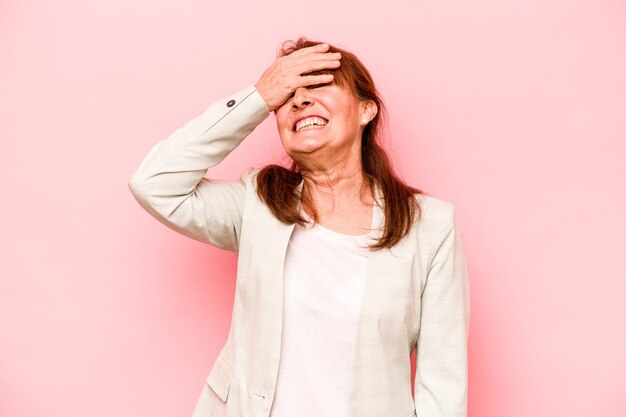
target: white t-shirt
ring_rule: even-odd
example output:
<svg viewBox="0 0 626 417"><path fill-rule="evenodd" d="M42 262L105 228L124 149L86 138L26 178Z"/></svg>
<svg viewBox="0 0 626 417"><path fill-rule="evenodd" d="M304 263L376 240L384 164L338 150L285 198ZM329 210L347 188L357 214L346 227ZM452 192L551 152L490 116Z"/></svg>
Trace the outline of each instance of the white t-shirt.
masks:
<svg viewBox="0 0 626 417"><path fill-rule="evenodd" d="M309 223L305 228L296 224L287 249L284 268L284 304L282 344L276 391L270 417L344 417L348 415L347 387L352 351L355 341L359 314L367 270L368 250L366 246L372 234L350 235L336 232L317 224ZM313 221L301 211L308 220Z"/></svg>

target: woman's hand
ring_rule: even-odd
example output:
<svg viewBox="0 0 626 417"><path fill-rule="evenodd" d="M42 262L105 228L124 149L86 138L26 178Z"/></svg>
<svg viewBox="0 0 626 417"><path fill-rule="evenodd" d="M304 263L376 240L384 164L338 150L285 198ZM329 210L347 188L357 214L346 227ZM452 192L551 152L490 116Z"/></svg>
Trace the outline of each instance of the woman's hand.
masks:
<svg viewBox="0 0 626 417"><path fill-rule="evenodd" d="M298 87L327 83L333 81L333 74L306 76L304 74L324 69L331 69L339 67L341 54L326 52L329 44L320 44L309 47L303 48L281 57L277 57L271 66L267 68L255 86L265 101L270 112L275 110L283 104Z"/></svg>

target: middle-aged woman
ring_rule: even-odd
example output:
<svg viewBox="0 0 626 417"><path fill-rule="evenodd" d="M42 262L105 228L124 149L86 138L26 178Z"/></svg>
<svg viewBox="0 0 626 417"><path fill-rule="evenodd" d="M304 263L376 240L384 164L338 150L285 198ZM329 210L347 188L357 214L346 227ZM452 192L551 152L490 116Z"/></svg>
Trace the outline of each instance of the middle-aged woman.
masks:
<svg viewBox="0 0 626 417"><path fill-rule="evenodd" d="M383 104L367 69L354 54L335 47L302 39L284 44L276 59L255 84L216 102L150 150L128 184L140 205L163 224L189 237L238 254L236 289L230 333L207 377L192 417L465 417L467 405L467 344L469 328L469 281L453 205L407 185L396 176L381 144ZM235 181L204 178L208 169L218 164L273 112L283 148L293 161L289 168L276 165L248 169ZM413 390L410 357L415 348L417 361Z"/></svg>

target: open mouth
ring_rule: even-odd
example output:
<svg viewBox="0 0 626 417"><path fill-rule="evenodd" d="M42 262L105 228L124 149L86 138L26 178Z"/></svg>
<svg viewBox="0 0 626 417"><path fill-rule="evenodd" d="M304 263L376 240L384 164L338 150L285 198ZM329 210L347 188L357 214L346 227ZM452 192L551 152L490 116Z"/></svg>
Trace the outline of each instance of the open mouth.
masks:
<svg viewBox="0 0 626 417"><path fill-rule="evenodd" d="M317 116L310 116L305 118L298 120L294 125L292 132L296 133L308 130L318 129L323 128L327 123L328 125L328 120L324 118Z"/></svg>

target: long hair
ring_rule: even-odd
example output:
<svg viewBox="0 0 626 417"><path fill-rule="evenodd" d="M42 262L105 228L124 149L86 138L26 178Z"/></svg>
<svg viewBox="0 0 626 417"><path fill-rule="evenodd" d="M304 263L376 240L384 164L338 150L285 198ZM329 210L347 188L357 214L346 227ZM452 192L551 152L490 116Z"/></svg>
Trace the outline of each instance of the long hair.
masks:
<svg viewBox="0 0 626 417"><path fill-rule="evenodd" d="M427 194L408 185L395 174L389 157L378 141L383 136L383 126L386 120L386 111L381 97L368 70L354 54L329 44L329 52L341 52L341 65L335 69L326 69L313 72L307 75L333 74L335 83L341 87L346 88L360 100L373 100L379 108L376 116L365 126L361 140L362 167L365 183L374 194L374 183L380 187L382 196L385 221L383 234L376 242L369 246L370 250L392 247L408 234L416 217L421 218L421 207L414 194ZM284 223L304 225L307 221L298 211L299 196L294 192L303 179L296 162L292 160L289 168L274 164L267 165L260 170L257 176L257 194L277 218ZM284 56L302 48L316 45L322 43L301 37L296 41L285 41L278 52L278 56ZM303 195L300 203L311 210L313 221L318 221L317 213L311 201Z"/></svg>

